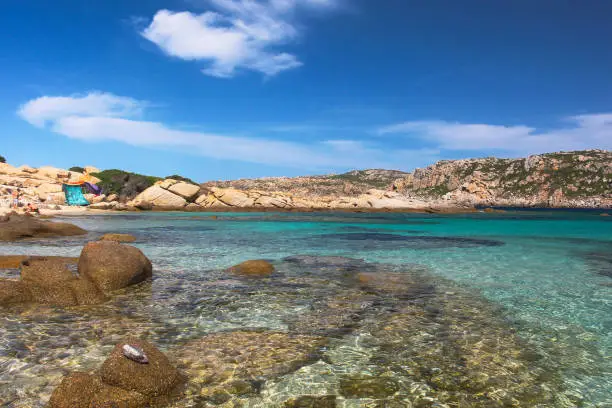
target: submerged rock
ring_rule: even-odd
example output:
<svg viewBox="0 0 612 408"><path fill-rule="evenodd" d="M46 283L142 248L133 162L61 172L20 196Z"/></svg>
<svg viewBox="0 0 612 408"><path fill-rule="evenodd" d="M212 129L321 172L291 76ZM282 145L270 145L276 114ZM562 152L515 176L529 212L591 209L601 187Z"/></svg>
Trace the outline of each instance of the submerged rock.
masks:
<svg viewBox="0 0 612 408"><path fill-rule="evenodd" d="M117 290L143 281L152 277L152 265L148 258L136 247L125 245L112 241L101 241L97 242L90 242L82 250L78 265L79 274L93 281L101 289L106 292Z"/></svg>
<svg viewBox="0 0 612 408"><path fill-rule="evenodd" d="M100 239L100 241L112 241L122 243L130 243L136 241L136 237L130 234L112 233L111 233L103 235Z"/></svg>
<svg viewBox="0 0 612 408"><path fill-rule="evenodd" d="M493 247L505 245L502 241L486 239L470 238L455 236L439 236L405 235L371 232L365 232L363 233L347 233L327 234L312 238L322 245L329 245L325 240L332 240L338 242L345 242L355 249L361 248L366 249L391 248L430 249L447 248L452 247L456 248Z"/></svg>
<svg viewBox="0 0 612 408"><path fill-rule="evenodd" d="M54 391L49 402L49 408L94 408L111 407L142 408L157 404L160 398L171 398L184 381L184 377L170 364L166 356L146 341L134 338L129 338L117 345L102 367L99 374L91 374L79 372L68 374ZM140 364L128 359L123 356L123 347L127 344L135 344L146 351L150 358L149 364Z"/></svg>
<svg viewBox="0 0 612 408"><path fill-rule="evenodd" d="M336 396L332 395L325 395L321 396L317 395L307 395L289 399L283 403L283 408L334 408L337 406L336 401Z"/></svg>
<svg viewBox="0 0 612 408"><path fill-rule="evenodd" d="M256 392L257 386L267 379L280 376L294 371L318 358L321 348L326 342L322 337L293 335L276 332L258 332L236 331L211 334L185 344L177 348L175 355L179 368L185 372L189 379L189 391L194 394L201 395L205 402L224 403L234 397Z"/></svg>
<svg viewBox="0 0 612 408"><path fill-rule="evenodd" d="M0 221L0 241L14 241L25 238L41 238L67 236L83 235L88 232L74 224L44 221L29 215L19 215L13 212Z"/></svg>
<svg viewBox="0 0 612 408"><path fill-rule="evenodd" d="M366 398L379 399L389 397L399 391L399 387L396 381L391 378L379 376L371 376L361 375L363 376L358 376L343 378L340 382L340 392L344 397L351 398Z"/></svg>
<svg viewBox="0 0 612 408"><path fill-rule="evenodd" d="M269 276L274 273L275 269L273 265L269 262L264 260L249 260L229 268L228 271L230 273L247 277L265 277Z"/></svg>

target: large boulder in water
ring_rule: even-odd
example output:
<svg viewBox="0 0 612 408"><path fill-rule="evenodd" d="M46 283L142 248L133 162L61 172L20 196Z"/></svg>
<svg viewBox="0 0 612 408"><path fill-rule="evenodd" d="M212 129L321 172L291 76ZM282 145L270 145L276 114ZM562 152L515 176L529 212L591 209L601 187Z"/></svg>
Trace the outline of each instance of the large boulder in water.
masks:
<svg viewBox="0 0 612 408"><path fill-rule="evenodd" d="M19 266L21 280L5 279L0 280L0 306L15 303L33 302L61 306L88 305L101 303L107 300L103 292L92 282L85 278L76 276L71 269L72 265L76 270L77 258L57 257L36 257L14 256L3 260L4 265L14 269Z"/></svg>
<svg viewBox="0 0 612 408"><path fill-rule="evenodd" d="M83 235L88 232L83 229L70 223L59 223L46 221L27 215L20 215L13 213L0 220L0 241L13 241L25 238L30 238L53 237Z"/></svg>
<svg viewBox="0 0 612 408"><path fill-rule="evenodd" d="M22 262L21 267L21 281L32 295L32 300L38 303L49 304L61 306L84 305L101 303L106 301L106 297L98 287L86 278L76 276L69 267L70 263L66 258L40 257L35 257Z"/></svg>
<svg viewBox="0 0 612 408"><path fill-rule="evenodd" d="M34 301L38 303L51 304L61 306L77 305L76 297L70 286L70 281L77 279L68 268L65 262L49 259L42 258L35 260L27 260L22 263L21 268L21 280L25 284L32 294Z"/></svg>
<svg viewBox="0 0 612 408"><path fill-rule="evenodd" d="M274 266L269 262L265 260L250 260L231 267L227 271L233 274L248 277L266 277L271 275L275 270Z"/></svg>
<svg viewBox="0 0 612 408"><path fill-rule="evenodd" d="M112 241L100 241L98 242L90 242L82 250L78 265L79 274L84 277L93 281L101 289L106 292L117 290L143 281L152 277L152 265L149 259L136 247L125 245Z"/></svg>
<svg viewBox="0 0 612 408"><path fill-rule="evenodd" d="M166 356L154 346L146 341L135 338L128 338L116 346L100 369L101 378L107 384L127 390L137 392L149 397L154 397L166 395L179 385L184 379L175 367L171 364ZM122 349L124 345L135 346L143 350L149 361L145 364L135 362L125 356Z"/></svg>

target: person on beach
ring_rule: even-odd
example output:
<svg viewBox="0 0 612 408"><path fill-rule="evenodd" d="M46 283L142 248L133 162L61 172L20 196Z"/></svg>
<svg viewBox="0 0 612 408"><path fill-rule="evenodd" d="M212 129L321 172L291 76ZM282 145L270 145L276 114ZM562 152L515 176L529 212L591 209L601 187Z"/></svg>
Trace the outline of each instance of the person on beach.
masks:
<svg viewBox="0 0 612 408"><path fill-rule="evenodd" d="M14 189L11 194L12 198L12 207L13 209L17 209L19 205L20 190L18 189Z"/></svg>
<svg viewBox="0 0 612 408"><path fill-rule="evenodd" d="M31 214L38 214L40 213L38 207L34 204L30 202L31 203L28 203L26 207L25 212Z"/></svg>

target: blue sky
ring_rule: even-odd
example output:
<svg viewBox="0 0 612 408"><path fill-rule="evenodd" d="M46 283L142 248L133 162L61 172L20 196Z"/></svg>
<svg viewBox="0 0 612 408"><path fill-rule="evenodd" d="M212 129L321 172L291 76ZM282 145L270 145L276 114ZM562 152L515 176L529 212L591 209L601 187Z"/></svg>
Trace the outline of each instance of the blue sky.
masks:
<svg viewBox="0 0 612 408"><path fill-rule="evenodd" d="M432 164L436 160L495 155L513 157L549 151L612 147L612 3L602 0L563 2L552 0L411 1L407 0L151 0L144 1L2 0L0 19L0 152L13 164L69 166L91 164L103 168L119 168L162 176L178 173L200 180L339 172L351 169L377 167L407 170Z"/></svg>

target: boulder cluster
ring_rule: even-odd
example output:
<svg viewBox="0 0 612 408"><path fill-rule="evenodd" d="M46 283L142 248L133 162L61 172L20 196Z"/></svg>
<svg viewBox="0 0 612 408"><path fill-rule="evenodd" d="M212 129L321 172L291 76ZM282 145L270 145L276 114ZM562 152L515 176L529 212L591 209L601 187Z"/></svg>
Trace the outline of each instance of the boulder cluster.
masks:
<svg viewBox="0 0 612 408"><path fill-rule="evenodd" d="M15 167L5 163L0 163L0 199L9 202L11 199L11 192L18 188L22 196L21 200L25 202L34 202L52 206L65 204L65 195L62 190L62 184L67 183L74 183L83 177L83 173L75 171L71 171L47 166L36 168L28 166ZM110 199L104 195L96 196L92 194L85 197L92 203L99 203ZM94 167L89 166L84 169L90 173L96 173L100 171ZM90 181L95 184L99 182L100 180L90 175ZM117 197L109 197L112 199Z"/></svg>
<svg viewBox="0 0 612 408"><path fill-rule="evenodd" d="M112 292L143 281L152 277L152 265L148 258L137 248L112 241L89 242L83 249L78 259L58 257L0 257L0 267L18 267L20 271L20 279L0 278L0 307L18 303L35 303L62 306L90 305L104 302Z"/></svg>
<svg viewBox="0 0 612 408"><path fill-rule="evenodd" d="M296 195L289 191L242 190L233 188L213 187L202 189L198 186L170 179L166 180L147 189L140 194L133 200L127 203L128 208L134 208L142 210L170 210L191 211L214 210L224 211L238 209L317 210L346 209L351 210L367 209L380 210L407 209L420 209L427 208L430 204L422 200L407 198L396 192L373 189L359 195L336 195L324 196L320 195L306 196ZM178 186L183 191L179 194Z"/></svg>

